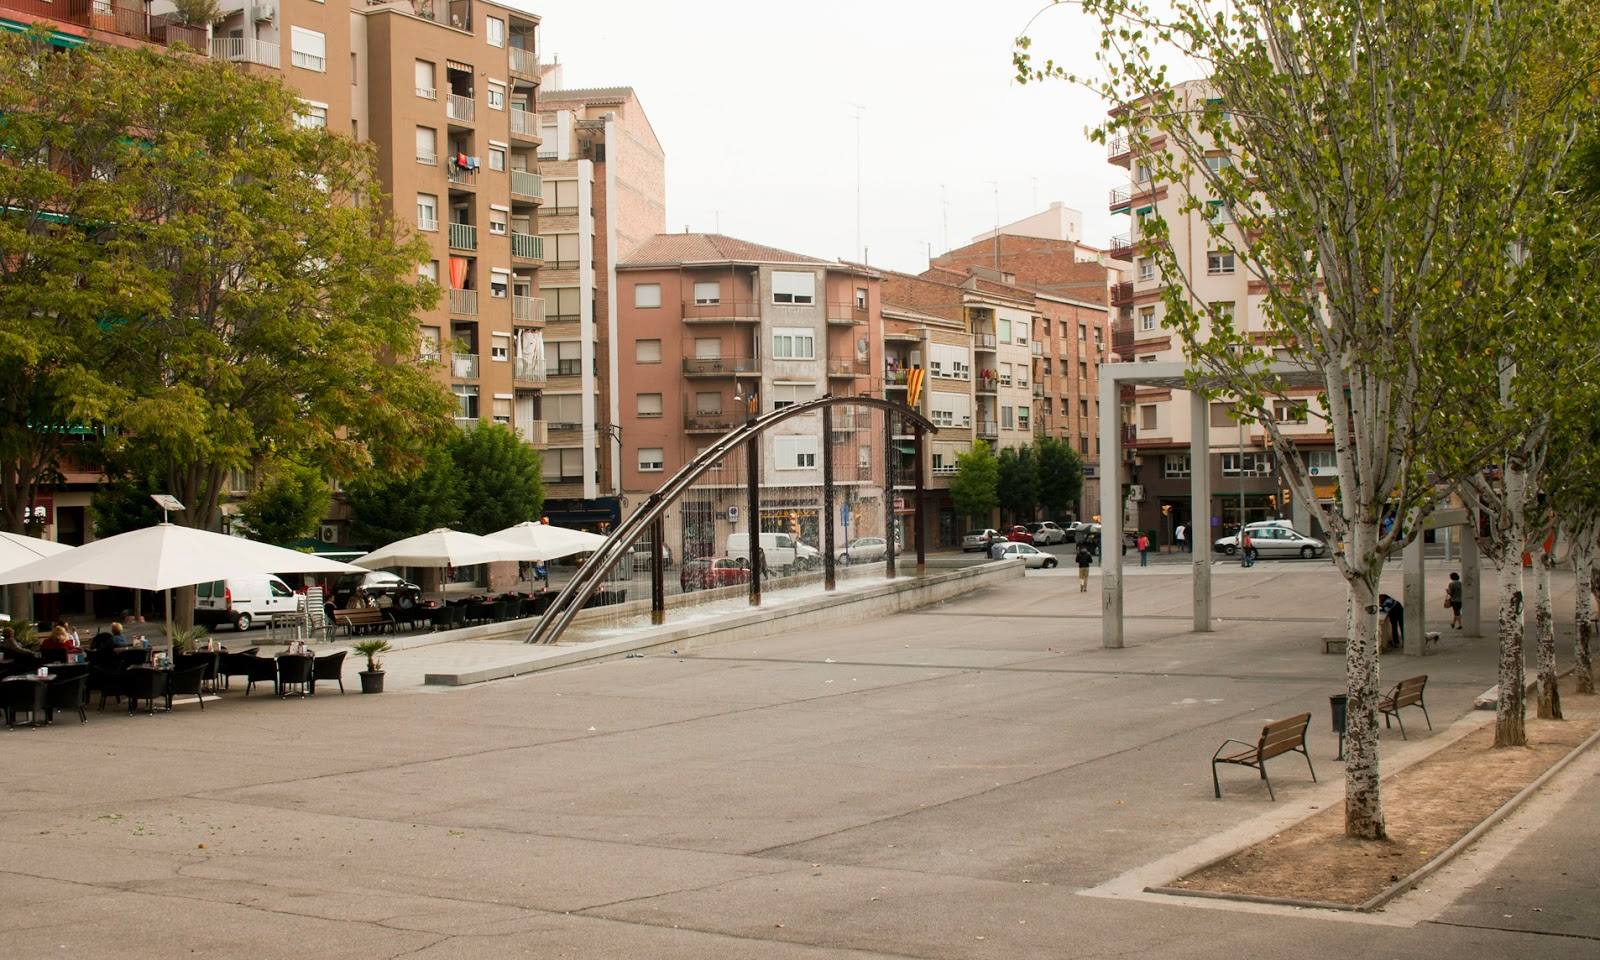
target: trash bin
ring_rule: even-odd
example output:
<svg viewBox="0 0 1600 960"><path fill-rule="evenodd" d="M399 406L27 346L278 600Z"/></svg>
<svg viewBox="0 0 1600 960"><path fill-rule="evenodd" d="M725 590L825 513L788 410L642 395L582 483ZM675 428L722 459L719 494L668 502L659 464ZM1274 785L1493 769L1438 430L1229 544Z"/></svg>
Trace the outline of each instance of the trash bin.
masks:
<svg viewBox="0 0 1600 960"><path fill-rule="evenodd" d="M1330 695L1330 703L1332 722L1332 731L1339 736L1339 750L1335 760L1343 760L1343 743L1347 726L1347 694Z"/></svg>

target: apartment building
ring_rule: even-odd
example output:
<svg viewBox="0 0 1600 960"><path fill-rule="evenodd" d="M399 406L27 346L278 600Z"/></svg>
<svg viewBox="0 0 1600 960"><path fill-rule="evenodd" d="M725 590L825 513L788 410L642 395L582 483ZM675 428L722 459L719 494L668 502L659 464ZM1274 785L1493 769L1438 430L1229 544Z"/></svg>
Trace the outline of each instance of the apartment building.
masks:
<svg viewBox="0 0 1600 960"><path fill-rule="evenodd" d="M619 407L619 358L610 346L617 342L616 279L616 263L665 230L664 152L634 91L628 87L563 89L559 66L547 66L542 77L538 152L546 201L540 212L540 231L547 257L539 278L546 323L543 346L548 376L541 389L518 386L517 409L533 421L546 424L549 443L542 457L547 497L545 511L553 523L580 527L621 521L622 470Z"/></svg>
<svg viewBox="0 0 1600 960"><path fill-rule="evenodd" d="M857 266L819 259L715 234L687 233L654 235L616 265L618 384L622 488L633 507L688 461L748 417L824 395L868 392L884 363L879 274ZM798 526L802 540L817 547L822 541L822 461L820 417L808 414L786 422L765 434L762 452L761 529L780 532ZM836 413L834 459L839 504L851 504L849 527L834 515L836 540L882 534L888 502L874 467L882 453L882 439L873 437L868 418ZM743 476L708 477L668 522L665 541L682 556L705 555L724 548L728 534L745 529Z"/></svg>
<svg viewBox="0 0 1600 960"><path fill-rule="evenodd" d="M1306 504L1292 503L1264 429L1237 424L1228 401L1212 402L1209 414L1213 453L1209 464L1192 464L1189 451L1191 431L1189 398L1164 388L1136 387L1124 393L1121 475L1139 529L1156 531L1164 543L1177 523L1217 531L1273 516L1292 517L1298 529L1311 531L1310 511ZM1189 282L1184 296L1263 344L1268 326L1261 306L1266 287L1247 276L1211 236L1210 227L1217 223L1239 243L1228 206L1209 197L1199 173L1181 184L1156 178L1152 151L1166 149L1163 138L1114 138L1108 145L1108 162L1129 170L1129 185L1111 191L1110 210L1131 216L1131 231L1112 240L1112 254L1133 263L1132 279L1113 292L1116 308L1127 313L1128 330L1119 332L1116 352L1125 362L1184 361L1182 343L1164 320L1163 295L1168 286L1145 243L1145 225L1154 217L1166 221L1173 256ZM1306 388L1272 404L1281 427L1305 453L1318 483L1318 498L1332 500L1337 477L1331 438L1319 413L1315 390ZM1202 80L1178 85L1182 108L1196 111L1225 107ZM1192 469L1209 469L1214 500L1202 509L1190 503L1189 488ZM1213 150L1204 159L1214 169L1234 162L1224 150ZM1191 195L1202 201L1201 209L1183 214L1179 209Z"/></svg>

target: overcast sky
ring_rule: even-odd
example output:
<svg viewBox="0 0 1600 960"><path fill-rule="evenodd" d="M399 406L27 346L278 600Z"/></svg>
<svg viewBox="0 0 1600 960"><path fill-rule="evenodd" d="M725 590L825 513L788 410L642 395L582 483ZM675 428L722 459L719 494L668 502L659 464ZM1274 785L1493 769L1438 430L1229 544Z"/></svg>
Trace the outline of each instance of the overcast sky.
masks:
<svg viewBox="0 0 1600 960"><path fill-rule="evenodd" d="M513 0L542 17L542 58L560 60L566 87L629 85L636 89L667 156L667 229L719 232L820 257L849 258L856 251L856 105L861 105L861 239L873 264L912 272L924 269L928 250L960 245L994 224L997 184L1000 222L1021 218L1057 199L1084 212L1084 240L1098 245L1127 225L1106 211L1107 189L1122 182L1084 131L1103 117L1105 107L1096 97L1058 82L1021 87L1012 79L1011 44L1045 0L825 0L779 5L730 0L682 0L676 3L590 0ZM1086 17L1068 5L1040 16L1032 28L1036 55L1085 66L1096 41Z"/></svg>

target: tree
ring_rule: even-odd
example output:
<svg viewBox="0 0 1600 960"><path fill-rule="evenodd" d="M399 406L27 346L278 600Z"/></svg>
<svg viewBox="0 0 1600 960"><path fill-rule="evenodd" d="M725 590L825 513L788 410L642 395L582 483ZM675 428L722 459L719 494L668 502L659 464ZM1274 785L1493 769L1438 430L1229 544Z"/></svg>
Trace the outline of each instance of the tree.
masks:
<svg viewBox="0 0 1600 960"><path fill-rule="evenodd" d="M421 466L410 471L397 473L383 470L369 470L359 475L344 487L352 517L351 533L356 542L372 546L379 546L438 528L455 526L460 518L460 482L447 446L441 443L426 452Z"/></svg>
<svg viewBox="0 0 1600 960"><path fill-rule="evenodd" d="M968 451L957 455L957 470L950 483L950 492L953 504L957 512L979 526L987 525L993 512L999 504L997 493L999 474L998 462L985 441L977 440Z"/></svg>
<svg viewBox="0 0 1600 960"><path fill-rule="evenodd" d="M1083 467L1079 456L1066 441L1054 438L1044 438L1037 443L1036 456L1039 478L1038 502L1051 517L1061 518L1074 513L1081 499L1083 484Z"/></svg>
<svg viewBox="0 0 1600 960"><path fill-rule="evenodd" d="M1344 549L1333 555L1355 610L1346 647L1348 702L1345 826L1352 838L1386 838L1378 768L1376 587L1386 558L1420 532L1425 518L1460 479L1503 443L1461 444L1442 462L1432 439L1468 396L1493 388L1463 346L1486 321L1480 310L1506 286L1506 238L1524 237L1538 225L1569 138L1571 87L1550 96L1531 96L1536 63L1560 49L1563 62L1582 63L1577 47L1593 25L1575 5L1556 0L1490 6L1474 0L1372 5L1319 0L1238 0L1222 11L1206 0L1171 0L1159 14L1143 0L1080 0L1101 28L1100 77L1079 76L1049 61L1037 67L1024 37L1015 60L1023 80L1062 77L1088 85L1121 107L1096 137L1123 136L1187 214L1207 218L1206 246L1229 254L1261 289L1265 333L1244 333L1198 294L1187 263L1174 256L1168 225L1158 217L1140 222L1141 240L1165 282L1162 324L1176 331L1196 368L1191 387L1237 401L1242 415L1265 429L1295 493ZM1320 392L1317 412L1333 435L1341 495L1335 510L1317 501L1303 453L1273 417L1272 401L1303 402L1273 365L1281 350L1312 378ZM1210 70L1204 83L1174 86L1167 67L1173 55ZM1384 514L1397 510L1402 521L1382 529Z"/></svg>
<svg viewBox="0 0 1600 960"><path fill-rule="evenodd" d="M109 478L95 490L91 500L95 539L104 539L122 533L151 526L162 522L163 512L151 498L152 494L161 492L159 483L152 476L135 474Z"/></svg>
<svg viewBox="0 0 1600 960"><path fill-rule="evenodd" d="M510 428L499 424L485 423L452 439L449 449L458 479L459 528L470 533L484 534L539 517L543 506L544 493L539 454L520 440Z"/></svg>
<svg viewBox="0 0 1600 960"><path fill-rule="evenodd" d="M310 535L326 515L331 502L331 493L328 482L316 468L290 461L268 466L265 477L240 506L240 519L255 539L280 545Z"/></svg>
<svg viewBox="0 0 1600 960"><path fill-rule="evenodd" d="M1037 460L1031 447L1003 448L997 459L997 496L1003 515L1016 522L1027 522L1033 520L1038 507L1040 479Z"/></svg>

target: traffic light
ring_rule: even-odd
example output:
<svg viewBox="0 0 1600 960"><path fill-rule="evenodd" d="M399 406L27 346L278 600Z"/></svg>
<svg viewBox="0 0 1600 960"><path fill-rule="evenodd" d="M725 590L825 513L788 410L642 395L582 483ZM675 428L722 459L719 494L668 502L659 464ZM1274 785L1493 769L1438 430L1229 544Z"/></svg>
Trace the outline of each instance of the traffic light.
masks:
<svg viewBox="0 0 1600 960"><path fill-rule="evenodd" d="M798 540L800 534L799 513L791 511L789 515L789 527L791 536Z"/></svg>

